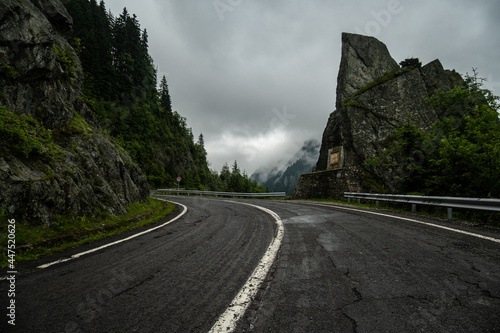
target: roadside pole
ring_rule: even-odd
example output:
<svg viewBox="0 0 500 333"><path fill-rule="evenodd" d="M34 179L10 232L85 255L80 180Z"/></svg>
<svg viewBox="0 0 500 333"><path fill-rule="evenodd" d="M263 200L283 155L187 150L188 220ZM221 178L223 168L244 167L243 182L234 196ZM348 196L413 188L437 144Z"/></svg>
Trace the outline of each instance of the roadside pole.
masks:
<svg viewBox="0 0 500 333"><path fill-rule="evenodd" d="M178 189L179 191L180 182L182 179L179 175L176 180L177 180L178 184ZM176 194L179 195L179 193Z"/></svg>

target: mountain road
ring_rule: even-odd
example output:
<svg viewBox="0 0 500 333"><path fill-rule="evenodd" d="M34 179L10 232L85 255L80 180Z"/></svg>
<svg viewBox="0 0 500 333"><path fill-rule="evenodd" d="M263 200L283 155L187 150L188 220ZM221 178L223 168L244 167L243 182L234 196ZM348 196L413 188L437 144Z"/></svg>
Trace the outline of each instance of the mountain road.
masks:
<svg viewBox="0 0 500 333"><path fill-rule="evenodd" d="M322 204L304 201L223 199L179 196L160 196L165 199L185 205L188 211L175 221L151 232L71 260L40 269L40 265L101 245L94 244L30 263L19 264L19 273L16 278L16 332L208 332L226 310L275 240L278 228L275 218L255 205L278 214L284 228L280 250L266 277L234 331L247 332L500 332L500 234L494 230L475 228L443 221L392 213L376 213L343 205ZM5 280L0 282L1 306L5 310L8 284ZM214 331L226 331L226 327L216 327ZM7 320L3 318L0 328L5 327ZM434 223L449 229L434 227Z"/></svg>

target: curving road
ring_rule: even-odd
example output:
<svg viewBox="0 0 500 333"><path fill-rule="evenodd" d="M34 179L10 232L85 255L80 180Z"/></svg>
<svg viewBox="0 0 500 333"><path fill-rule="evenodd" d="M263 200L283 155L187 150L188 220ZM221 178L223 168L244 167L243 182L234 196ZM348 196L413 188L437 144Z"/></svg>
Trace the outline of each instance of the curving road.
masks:
<svg viewBox="0 0 500 333"><path fill-rule="evenodd" d="M467 230L490 237L486 239L405 220L327 205L302 202L256 200L227 200L192 197L172 196L168 198L188 206L188 212L176 221L152 232L79 258L42 269L33 268L43 262L24 264L16 282L17 332L208 332L231 302L259 262L276 234L275 220L266 212L240 203L250 203L268 208L279 215L284 224L284 236L279 254L267 279L235 331L243 332L500 332L500 242L498 232ZM6 281L0 281L3 308L7 285ZM59 259L60 255L43 261ZM445 222L438 223L455 228Z"/></svg>
<svg viewBox="0 0 500 333"><path fill-rule="evenodd" d="M77 259L51 266L45 269L35 269L39 262L22 267L16 283L16 332L207 332L227 306L257 265L274 235L275 220L264 212L249 206L221 201L179 197L181 201L189 207L187 213L176 221L155 231ZM6 309L7 282L0 280L0 293L2 297L2 308ZM46 258L45 262L53 260L57 258ZM58 256L68 257L71 253ZM2 328L7 320L2 320Z"/></svg>
<svg viewBox="0 0 500 333"><path fill-rule="evenodd" d="M414 222L337 207L333 205L314 205L310 203L260 203L281 215L285 230L280 256L271 275L267 290L261 294L237 331L273 332L500 332L500 238L498 233L482 232L486 237L491 237L493 241ZM438 222L441 226L457 228L444 222ZM466 232L476 231L460 228Z"/></svg>

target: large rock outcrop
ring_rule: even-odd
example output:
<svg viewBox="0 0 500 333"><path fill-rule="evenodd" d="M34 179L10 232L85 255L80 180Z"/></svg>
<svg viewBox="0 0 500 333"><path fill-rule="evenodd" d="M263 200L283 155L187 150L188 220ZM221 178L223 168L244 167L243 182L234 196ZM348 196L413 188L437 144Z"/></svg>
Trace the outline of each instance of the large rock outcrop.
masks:
<svg viewBox="0 0 500 333"><path fill-rule="evenodd" d="M92 114L82 101L83 72L78 56L68 40L71 39L72 19L59 0L31 1L3 0L0 9L0 106L2 113L0 164L0 211L21 221L48 225L55 221L57 215L74 215L93 214L101 210L117 213L123 213L127 204L145 198L149 193L147 181L142 172L131 160L127 153L100 130ZM16 142L17 137L23 140ZM19 147L25 148L22 152Z"/></svg>
<svg viewBox="0 0 500 333"><path fill-rule="evenodd" d="M392 71L399 69L400 67L396 61L392 59L386 45L375 38L361 35L342 33L342 53L340 67L337 80L337 88L336 109L340 108L343 101L356 92L360 88Z"/></svg>
<svg viewBox="0 0 500 333"><path fill-rule="evenodd" d="M74 50L65 38L72 30L72 20L62 4L58 1L27 1L5 0L0 8L0 59L3 75L1 84L2 98L2 104L7 106L12 112L35 115L47 128L56 128L62 123L70 121L73 117L74 103L80 95L83 77L78 57ZM50 20L58 22L57 27L52 25ZM50 9L49 13L44 12L45 7Z"/></svg>
<svg viewBox="0 0 500 333"><path fill-rule="evenodd" d="M446 90L463 83L461 76L454 71L445 70L438 59L420 68L401 68L391 56L385 45L373 37L344 33L342 37L342 54L337 83L336 109L330 116L323 134L321 149L315 171L325 171L325 183L329 184L330 190L322 188L320 196L316 190L319 176L304 175L298 185L295 194L297 198L318 197L337 197L344 191L371 190L364 186L362 165L365 160L375 156L383 149L383 144L396 127L408 122L426 131L439 117L438 111L429 106L425 101L438 89ZM390 190L396 190L396 177L385 175L386 188ZM338 156L332 157L336 164L331 164L332 151L339 151L342 146L341 162ZM335 178L328 174L335 173Z"/></svg>

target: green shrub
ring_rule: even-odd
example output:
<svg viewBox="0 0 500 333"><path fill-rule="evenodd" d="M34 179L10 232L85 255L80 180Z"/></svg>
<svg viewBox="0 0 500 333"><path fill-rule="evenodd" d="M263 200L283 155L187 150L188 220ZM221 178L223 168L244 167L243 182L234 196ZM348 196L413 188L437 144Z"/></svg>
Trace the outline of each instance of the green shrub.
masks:
<svg viewBox="0 0 500 333"><path fill-rule="evenodd" d="M2 146L2 155L5 151L9 151L15 155L22 156L26 158L34 156L41 156L49 159L53 159L57 157L62 153L59 147L54 144L51 131L47 129L30 115L21 115L11 112L5 107L0 107L0 146Z"/></svg>
<svg viewBox="0 0 500 333"><path fill-rule="evenodd" d="M418 58L408 58L403 61L399 63L402 68L417 68L417 69L421 68L422 64Z"/></svg>
<svg viewBox="0 0 500 333"><path fill-rule="evenodd" d="M3 64L3 65L0 66L0 75L7 79L15 79L17 75L17 73L14 67L11 67L13 66Z"/></svg>
<svg viewBox="0 0 500 333"><path fill-rule="evenodd" d="M68 51L61 48L54 44L53 46L52 44L52 51L55 52L62 67L66 76L70 78L75 78L76 76L76 62L72 54L71 55Z"/></svg>

